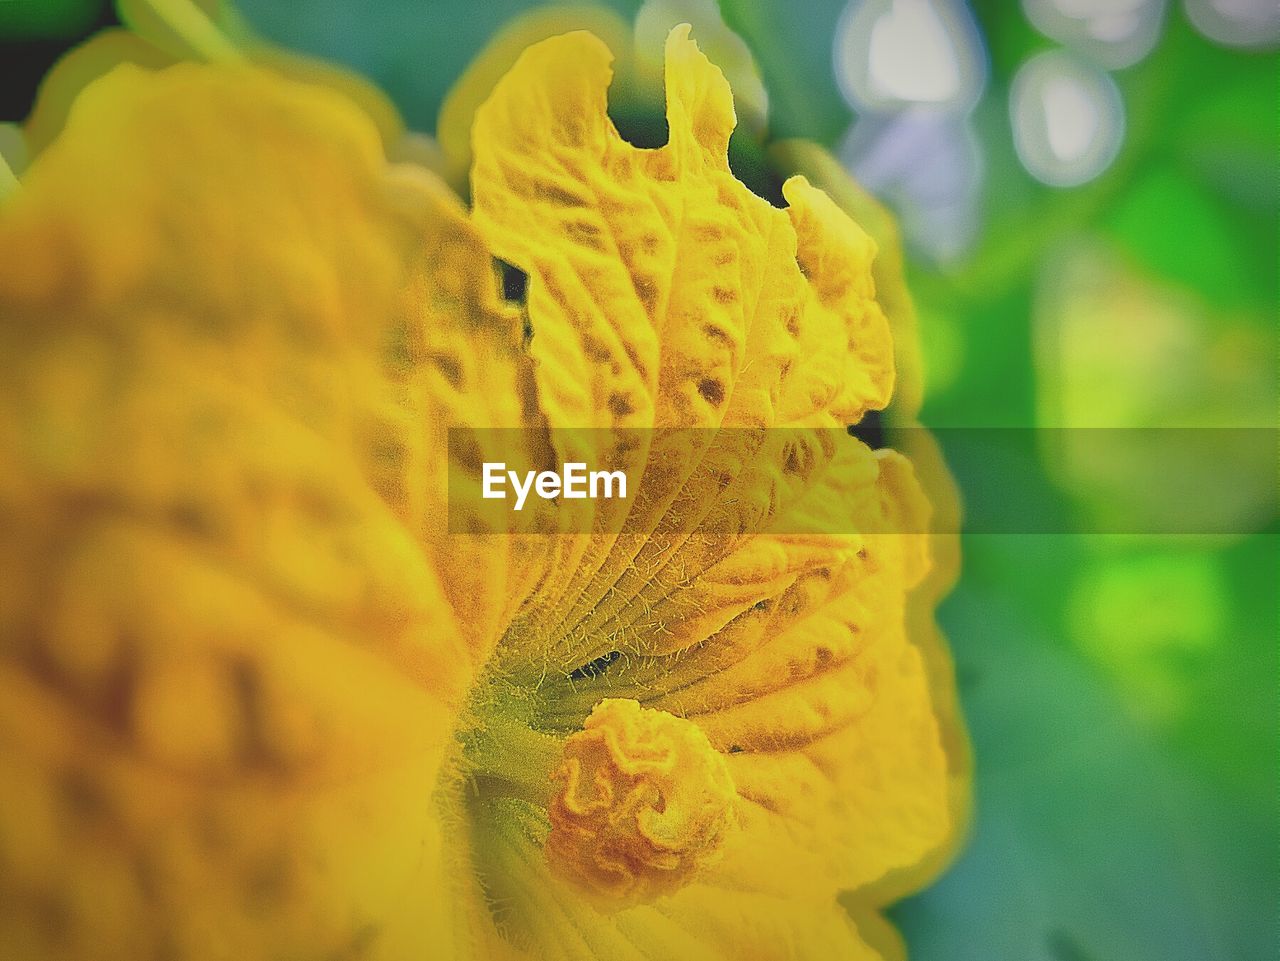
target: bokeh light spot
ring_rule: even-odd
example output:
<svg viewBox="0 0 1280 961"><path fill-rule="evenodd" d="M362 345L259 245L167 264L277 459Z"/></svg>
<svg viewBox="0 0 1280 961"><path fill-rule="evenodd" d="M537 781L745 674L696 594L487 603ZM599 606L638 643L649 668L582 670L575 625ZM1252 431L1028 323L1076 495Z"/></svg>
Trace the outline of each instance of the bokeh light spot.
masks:
<svg viewBox="0 0 1280 961"><path fill-rule="evenodd" d="M1023 8L1029 20L1043 34L1108 69L1119 69L1133 65L1150 53L1158 39L1165 11L1165 0L1023 0Z"/></svg>
<svg viewBox="0 0 1280 961"><path fill-rule="evenodd" d="M1010 110L1016 150L1026 169L1037 179L1052 186L1067 187L1085 183L1102 173L1114 160L1124 136L1124 106L1114 82L1104 72L1062 52L1048 52L1029 59L1016 73L1010 93Z"/></svg>
<svg viewBox="0 0 1280 961"><path fill-rule="evenodd" d="M837 150L841 161L857 180L869 190L889 200L900 219L905 239L912 251L942 264L959 258L973 245L980 223L980 195L984 164L981 146L968 116L921 106L907 111L859 118Z"/></svg>
<svg viewBox="0 0 1280 961"><path fill-rule="evenodd" d="M1134 712L1156 723L1169 723L1187 711L1194 689L1194 680L1217 645L1222 643L1228 616L1223 604L1226 593L1218 559L1212 554L1186 544L1180 551L1169 547L1130 555L1123 551L1098 557L1075 585L1070 601L1070 619L1076 641L1084 653L1122 687Z"/></svg>
<svg viewBox="0 0 1280 961"><path fill-rule="evenodd" d="M977 103L986 77L981 41L970 12L952 0L852 0L837 25L834 47L834 69L844 95L856 109L884 111L922 104L965 110Z"/></svg>
<svg viewBox="0 0 1280 961"><path fill-rule="evenodd" d="M1199 31L1208 38L1225 45L1240 47L1266 47L1280 42L1280 4L1273 0L1186 0L1186 10L1188 17Z"/></svg>

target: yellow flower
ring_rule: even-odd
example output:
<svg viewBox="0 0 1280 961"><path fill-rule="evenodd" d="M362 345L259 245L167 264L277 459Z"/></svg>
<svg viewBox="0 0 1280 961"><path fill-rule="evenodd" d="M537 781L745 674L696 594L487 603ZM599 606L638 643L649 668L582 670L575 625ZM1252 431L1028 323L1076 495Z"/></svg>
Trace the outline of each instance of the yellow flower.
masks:
<svg viewBox="0 0 1280 961"><path fill-rule="evenodd" d="M703 531L720 493L684 448L621 449L626 431L673 427L839 427L890 400L894 344L871 282L875 243L803 177L786 183L787 210L775 209L734 180L725 158L734 109L726 81L679 28L666 45L669 145L647 152L622 142L605 115L610 53L590 34L560 35L526 50L475 115L470 212L427 170L386 161L380 128L348 96L244 64L118 67L87 86L0 215L0 804L0 956L36 959L259 958L871 959L894 947L874 911L954 836L953 785L922 652L908 637L913 591L929 567L925 536L883 532L928 509L906 459L852 442L818 450L798 494L782 449L761 455L781 497L856 518L861 535ZM649 535L472 536L448 533L446 432L454 427L520 427L529 461L626 457L649 467L635 509L649 519ZM494 256L528 276L523 304L500 297Z"/></svg>

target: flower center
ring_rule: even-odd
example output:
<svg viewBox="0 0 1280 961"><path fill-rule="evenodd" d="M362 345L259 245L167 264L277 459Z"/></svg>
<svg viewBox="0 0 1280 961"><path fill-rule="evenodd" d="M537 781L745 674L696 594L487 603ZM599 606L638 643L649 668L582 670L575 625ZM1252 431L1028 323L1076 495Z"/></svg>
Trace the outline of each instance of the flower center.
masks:
<svg viewBox="0 0 1280 961"><path fill-rule="evenodd" d="M601 903L615 907L646 901L673 892L688 882L700 869L718 858L726 836L736 827L736 791L724 759L695 724L662 711L644 708L629 699L606 699L597 704L581 729L566 740L560 765L552 775L553 793L548 809L551 825L545 852L553 869Z"/></svg>

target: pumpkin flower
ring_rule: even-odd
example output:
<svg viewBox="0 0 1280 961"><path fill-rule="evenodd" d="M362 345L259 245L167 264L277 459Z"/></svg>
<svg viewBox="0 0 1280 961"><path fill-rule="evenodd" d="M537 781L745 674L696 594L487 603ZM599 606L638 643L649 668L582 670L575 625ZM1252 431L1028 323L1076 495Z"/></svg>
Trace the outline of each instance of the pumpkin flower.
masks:
<svg viewBox="0 0 1280 961"><path fill-rule="evenodd" d="M841 428L891 400L895 345L872 283L875 242L823 192L796 176L779 210L738 183L725 160L735 112L726 80L680 27L665 45L667 145L642 151L620 138L606 114L610 51L589 33L559 35L526 49L474 114L469 208L425 166L387 160L384 131L343 91L229 57L216 64L121 64L86 85L0 208L0 900L0 956L27 959L676 959L872 959L901 953L878 909L921 882L958 833L947 704L913 598L930 569L928 537L895 529L929 508L907 458L849 441L799 466L780 452L761 455L781 494L857 522L851 535L703 529L723 490L691 465L699 452L662 446L655 428ZM482 536L449 531L448 430L516 427L530 464L623 456L642 466L647 533ZM498 266L526 277L522 296L505 298ZM631 431L654 440L619 453Z"/></svg>

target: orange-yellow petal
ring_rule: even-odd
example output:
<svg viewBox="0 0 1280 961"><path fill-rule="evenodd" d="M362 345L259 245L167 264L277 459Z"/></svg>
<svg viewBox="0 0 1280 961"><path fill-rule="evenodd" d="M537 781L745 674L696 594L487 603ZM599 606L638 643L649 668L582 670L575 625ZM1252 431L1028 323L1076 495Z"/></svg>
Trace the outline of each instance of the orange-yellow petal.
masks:
<svg viewBox="0 0 1280 961"><path fill-rule="evenodd" d="M133 959L161 955L258 957L343 955L397 959L434 950L468 951L489 922L457 906L481 903L473 885L458 879L466 842L439 784L463 695L484 652L458 594L424 546L444 493L442 469L418 479L447 411L483 394L470 415L499 418L514 399L520 319L496 301L491 263L455 201L424 175L388 170L371 122L339 95L250 68L174 67L154 74L124 65L85 88L59 137L37 158L0 214L0 559L0 903L0 955L39 958ZM475 551L454 563L501 576L506 556ZM457 357L460 343L486 349L483 371Z"/></svg>

